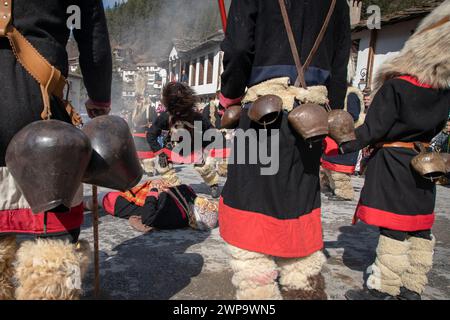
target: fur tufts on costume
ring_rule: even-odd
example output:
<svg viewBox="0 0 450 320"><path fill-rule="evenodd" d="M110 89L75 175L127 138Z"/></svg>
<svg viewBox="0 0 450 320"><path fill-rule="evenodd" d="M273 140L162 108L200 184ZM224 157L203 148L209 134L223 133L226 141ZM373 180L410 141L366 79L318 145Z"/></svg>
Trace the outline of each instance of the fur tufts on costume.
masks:
<svg viewBox="0 0 450 320"><path fill-rule="evenodd" d="M56 240L39 239L35 241L28 241L22 244L17 253L16 277L18 284L16 291L16 298L19 300L79 300L82 291L81 286L83 277L87 269L90 258L90 251L89 244L85 242L80 242L76 245L70 243L66 241Z"/></svg>

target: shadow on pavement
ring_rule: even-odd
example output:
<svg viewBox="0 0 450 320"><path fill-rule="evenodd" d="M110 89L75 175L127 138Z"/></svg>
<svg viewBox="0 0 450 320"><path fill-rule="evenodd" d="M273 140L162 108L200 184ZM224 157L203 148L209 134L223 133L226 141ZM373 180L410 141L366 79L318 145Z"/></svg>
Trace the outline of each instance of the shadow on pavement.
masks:
<svg viewBox="0 0 450 320"><path fill-rule="evenodd" d="M136 299L167 300L171 298L190 284L192 278L200 274L204 264L204 259L200 254L192 253L186 253L187 249L193 245L203 242L211 233L187 229L172 231L157 231L123 242L112 250L116 253L111 256L104 252L100 252L101 292L101 299ZM84 282L89 287L85 289L85 299L93 299L93 270L92 265Z"/></svg>
<svg viewBox="0 0 450 320"><path fill-rule="evenodd" d="M375 259L375 252L378 242L379 235L378 228L367 225L361 222L360 222L353 226L344 226L339 229L340 233L338 237L337 241L325 241L325 249L331 248L336 249L343 248L342 263L351 270L365 272L368 266L372 264Z"/></svg>

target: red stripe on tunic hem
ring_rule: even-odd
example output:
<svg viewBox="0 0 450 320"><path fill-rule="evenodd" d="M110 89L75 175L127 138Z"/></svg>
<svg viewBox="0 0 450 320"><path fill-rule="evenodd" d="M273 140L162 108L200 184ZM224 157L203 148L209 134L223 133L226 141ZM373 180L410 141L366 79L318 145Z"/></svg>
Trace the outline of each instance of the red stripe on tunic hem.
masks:
<svg viewBox="0 0 450 320"><path fill-rule="evenodd" d="M355 172L355 166L349 166L340 164L336 164L326 161L322 159L322 167L329 170L336 172L344 173L349 174L354 174Z"/></svg>
<svg viewBox="0 0 450 320"><path fill-rule="evenodd" d="M152 152L137 151L138 158L142 160L145 159L153 159L155 158L155 154Z"/></svg>
<svg viewBox="0 0 450 320"><path fill-rule="evenodd" d="M32 213L31 209L17 209L13 210L4 210L0 211L0 233L36 234L44 234L44 213L34 214ZM80 228L83 222L84 217L83 215L84 211L83 204L81 204L64 213L57 213L47 212L47 229L46 234L54 234L66 232Z"/></svg>
<svg viewBox="0 0 450 320"><path fill-rule="evenodd" d="M321 208L316 209L311 212L296 219L282 220L259 213L241 210L230 207L225 204L223 198L221 198L219 208L219 219L220 233L225 242L242 249L283 258L295 258L308 256L322 249L323 247L323 241L321 215Z"/></svg>
<svg viewBox="0 0 450 320"><path fill-rule="evenodd" d="M424 230L428 230L432 228L435 220L435 214L415 215L402 215L369 207L359 204L356 210L356 218L370 225L372 225L393 230L409 232Z"/></svg>

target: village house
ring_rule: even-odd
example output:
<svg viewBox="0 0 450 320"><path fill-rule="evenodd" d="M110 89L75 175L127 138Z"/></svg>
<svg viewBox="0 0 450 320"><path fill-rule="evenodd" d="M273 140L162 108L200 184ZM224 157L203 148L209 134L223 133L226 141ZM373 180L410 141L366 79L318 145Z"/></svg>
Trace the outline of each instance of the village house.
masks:
<svg viewBox="0 0 450 320"><path fill-rule="evenodd" d="M384 62L402 49L406 41L413 33L422 19L443 1L437 1L425 5L417 6L393 13L381 16L381 29L370 29L367 21L365 20L355 23L352 27L353 53L353 58L356 65L356 75L353 85L363 90L367 88L373 90L373 80L377 71Z"/></svg>
<svg viewBox="0 0 450 320"><path fill-rule="evenodd" d="M222 59L223 61L223 54L220 49L220 44L224 38L224 33L219 31L202 40L174 40L172 49L169 55L168 70L168 81L178 81L186 83L193 88L202 100L207 101L215 96L216 92L220 89L220 76L223 70Z"/></svg>

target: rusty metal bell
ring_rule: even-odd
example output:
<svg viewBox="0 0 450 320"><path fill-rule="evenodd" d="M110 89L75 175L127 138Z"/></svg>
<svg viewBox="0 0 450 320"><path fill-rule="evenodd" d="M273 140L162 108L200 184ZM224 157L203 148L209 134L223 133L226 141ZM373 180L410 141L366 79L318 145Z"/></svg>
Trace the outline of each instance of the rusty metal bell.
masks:
<svg viewBox="0 0 450 320"><path fill-rule="evenodd" d="M446 166L446 172L449 173L450 173L450 154L448 153L440 153L440 154L443 159Z"/></svg>
<svg viewBox="0 0 450 320"><path fill-rule="evenodd" d="M81 184L83 175L88 165L92 152L91 144L88 138L82 131L67 123L57 120L48 120L31 123L16 134L11 141L7 149L5 158L7 166L22 193L29 204L33 213L47 212L59 207L67 209L73 206L72 202Z"/></svg>
<svg viewBox="0 0 450 320"><path fill-rule="evenodd" d="M439 152L427 152L422 144L416 142L416 147L420 149L420 153L412 159L411 164L414 169L422 176L433 181L438 179L445 175L447 171L446 164L444 159Z"/></svg>
<svg viewBox="0 0 450 320"><path fill-rule="evenodd" d="M235 129L239 124L239 120L241 116L242 108L240 105L235 105L227 108L222 117L221 122L221 129Z"/></svg>
<svg viewBox="0 0 450 320"><path fill-rule="evenodd" d="M321 106L316 104L311 104L307 104L301 105L290 112L288 118L289 122L296 131L298 133L302 136L304 140L310 141L314 141L322 139L329 134L328 123L328 114L326 110Z"/></svg>
<svg viewBox="0 0 450 320"><path fill-rule="evenodd" d="M248 114L249 118L253 121L259 124L264 126L269 125L275 122L278 118L282 110L283 106L283 101L279 96L275 95L265 95L255 100L249 109Z"/></svg>
<svg viewBox="0 0 450 320"><path fill-rule="evenodd" d="M143 169L139 162L135 144L128 125L125 120L117 116L100 116L92 120L83 127L83 131L90 139L93 150L92 157L82 182L90 184L121 191L126 191L136 186L142 178L143 174Z"/></svg>
<svg viewBox="0 0 450 320"><path fill-rule="evenodd" d="M334 139L338 145L351 141L356 140L354 121L352 116L347 111L343 110L332 110L328 115L328 119L329 133L330 137Z"/></svg>

